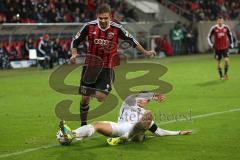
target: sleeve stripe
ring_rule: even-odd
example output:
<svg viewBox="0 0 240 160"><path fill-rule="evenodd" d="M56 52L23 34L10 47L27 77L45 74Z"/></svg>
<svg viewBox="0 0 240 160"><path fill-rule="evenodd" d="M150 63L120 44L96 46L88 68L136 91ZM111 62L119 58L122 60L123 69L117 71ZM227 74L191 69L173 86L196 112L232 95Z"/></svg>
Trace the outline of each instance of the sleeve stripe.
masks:
<svg viewBox="0 0 240 160"><path fill-rule="evenodd" d="M126 32L126 28L125 30L122 25L112 21L111 22L110 24L113 26L118 28L122 30L124 34ZM127 34L126 36L133 39L133 42L137 45L139 45L139 43L129 32L129 37Z"/></svg>
<svg viewBox="0 0 240 160"><path fill-rule="evenodd" d="M139 43L134 37L133 39L134 43L137 45L139 45Z"/></svg>
<svg viewBox="0 0 240 160"><path fill-rule="evenodd" d="M122 26L121 24L117 24L117 23L111 21L110 24L111 25L116 27L120 29Z"/></svg>
<svg viewBox="0 0 240 160"><path fill-rule="evenodd" d="M83 31L83 29L85 29L87 25L88 26L89 24L93 24L96 21L89 22L84 24L83 27L82 26L79 32L78 31L76 35L72 38L71 45L70 46L71 48L73 48L73 44L74 44L74 42L77 38L80 37L82 31ZM77 37L77 36L79 36ZM79 35L78 34L79 34Z"/></svg>
<svg viewBox="0 0 240 160"><path fill-rule="evenodd" d="M139 43L127 30L123 28L123 26L120 27L121 30L125 35L127 37L131 39L132 39L133 42L137 45L139 45Z"/></svg>
<svg viewBox="0 0 240 160"><path fill-rule="evenodd" d="M70 48L73 48L73 43L74 39L73 37L71 43Z"/></svg>
<svg viewBox="0 0 240 160"><path fill-rule="evenodd" d="M231 42L230 46L233 42L233 35L229 27L230 26L225 25L229 32L230 36L230 44Z"/></svg>
<svg viewBox="0 0 240 160"><path fill-rule="evenodd" d="M212 26L209 32L207 37L208 43L211 47L213 44L211 40L211 35L213 31L213 29L214 29L216 25Z"/></svg>

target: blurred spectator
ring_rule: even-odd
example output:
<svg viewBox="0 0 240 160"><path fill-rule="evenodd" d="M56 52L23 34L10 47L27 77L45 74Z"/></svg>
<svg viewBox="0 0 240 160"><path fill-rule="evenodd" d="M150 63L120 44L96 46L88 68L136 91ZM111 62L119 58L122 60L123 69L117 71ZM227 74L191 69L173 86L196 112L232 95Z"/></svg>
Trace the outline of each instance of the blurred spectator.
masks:
<svg viewBox="0 0 240 160"><path fill-rule="evenodd" d="M188 54L192 54L197 52L197 38L198 34L197 29L194 28L192 24L191 24L186 27L186 28L184 37L186 50Z"/></svg>
<svg viewBox="0 0 240 160"><path fill-rule="evenodd" d="M44 69L53 68L53 66L54 58L55 58L53 53L52 42L51 43L50 38L48 34L44 34L44 35L41 39L38 45L38 55L39 57L43 57L46 59L42 62L40 62L40 64L43 68Z"/></svg>
<svg viewBox="0 0 240 160"><path fill-rule="evenodd" d="M57 15L56 10L57 9L53 8L49 11L46 10L46 15L48 24L49 23L53 23L57 22Z"/></svg>
<svg viewBox="0 0 240 160"><path fill-rule="evenodd" d="M62 65L63 64L67 64L68 62L68 57L67 53L63 50L62 44L61 46L59 38L56 38L53 44L53 51L56 58L57 56L58 64Z"/></svg>
<svg viewBox="0 0 240 160"><path fill-rule="evenodd" d="M60 11L62 10L57 9L56 12L56 19L55 17L56 23L59 23L64 21L64 14L63 16L64 13Z"/></svg>
<svg viewBox="0 0 240 160"><path fill-rule="evenodd" d="M13 44L11 44L10 47L10 52L8 52L8 54L12 61L13 60L17 60L17 51Z"/></svg>
<svg viewBox="0 0 240 160"><path fill-rule="evenodd" d="M173 56L173 49L169 41L168 42L168 37L169 36L165 35L162 37L156 38L155 40L156 48L155 46L155 51L160 54L161 52L165 52L163 53L167 56Z"/></svg>
<svg viewBox="0 0 240 160"><path fill-rule="evenodd" d="M27 59L29 56L29 49L34 49L35 48L34 45L33 41L31 37L29 37L25 42L23 48L23 50L22 55L24 59Z"/></svg>
<svg viewBox="0 0 240 160"><path fill-rule="evenodd" d="M182 46L184 35L183 36L183 31L181 27L181 23L179 22L177 22L174 27L174 28L170 30L170 37L171 43L173 47L174 53L176 55L180 55L178 54L182 53Z"/></svg>
<svg viewBox="0 0 240 160"><path fill-rule="evenodd" d="M80 22L80 14L81 16L80 9L78 8L76 8L74 14L73 12L74 22ZM84 16L84 18L85 18L85 17Z"/></svg>
<svg viewBox="0 0 240 160"><path fill-rule="evenodd" d="M10 68L10 65L7 52L5 48L4 49L3 44L0 40L0 69L6 69Z"/></svg>
<svg viewBox="0 0 240 160"><path fill-rule="evenodd" d="M81 13L80 18L80 22L83 23L90 21L86 16L85 13Z"/></svg>
<svg viewBox="0 0 240 160"><path fill-rule="evenodd" d="M6 21L6 19L4 15L0 14L0 24L7 22Z"/></svg>
<svg viewBox="0 0 240 160"><path fill-rule="evenodd" d="M41 8L41 9L36 8L37 15L36 13L37 18L37 22L42 23L46 23L47 21L46 17L45 19L44 9Z"/></svg>
<svg viewBox="0 0 240 160"><path fill-rule="evenodd" d="M77 49L78 50L78 54L79 53L82 55L87 54L87 49L88 47L86 42L84 41L85 42L81 42ZM67 50L66 51L67 53Z"/></svg>

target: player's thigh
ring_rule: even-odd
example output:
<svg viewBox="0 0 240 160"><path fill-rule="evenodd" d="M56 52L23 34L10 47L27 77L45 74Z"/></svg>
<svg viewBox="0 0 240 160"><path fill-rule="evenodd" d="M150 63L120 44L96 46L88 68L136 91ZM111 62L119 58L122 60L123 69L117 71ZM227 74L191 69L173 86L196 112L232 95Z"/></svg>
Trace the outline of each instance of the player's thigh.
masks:
<svg viewBox="0 0 240 160"><path fill-rule="evenodd" d="M112 130L113 131L111 136L114 137L120 137L125 135L131 132L134 126L135 125L127 122L123 123L117 123L111 122Z"/></svg>
<svg viewBox="0 0 240 160"><path fill-rule="evenodd" d="M217 61L221 61L222 57L223 57L222 52L221 50L216 50L215 53L215 58Z"/></svg>
<svg viewBox="0 0 240 160"><path fill-rule="evenodd" d="M222 54L225 62L226 64L229 60L229 53L228 49L224 50L223 49Z"/></svg>
<svg viewBox="0 0 240 160"><path fill-rule="evenodd" d="M95 93L95 96L99 102L101 102L105 101L106 97L108 96L109 92L105 92L97 90Z"/></svg>
<svg viewBox="0 0 240 160"><path fill-rule="evenodd" d="M114 122L104 121L100 121L98 122L93 123L93 125L96 131L101 134L107 136L112 136L113 132L113 128L111 124L112 123Z"/></svg>
<svg viewBox="0 0 240 160"><path fill-rule="evenodd" d="M222 49L222 54L225 61L225 59L228 60L229 58L229 50L227 49L223 50Z"/></svg>
<svg viewBox="0 0 240 160"><path fill-rule="evenodd" d="M106 97L110 92L112 89L112 85L114 81L115 77L113 69L105 68L101 71L101 72L98 79L97 78L96 85L96 98L103 99L101 98L106 98Z"/></svg>
<svg viewBox="0 0 240 160"><path fill-rule="evenodd" d="M82 70L81 78L80 82L79 93L80 94L84 96L90 96L95 95L96 89L96 80L95 78L97 77L93 78L92 79L91 73L90 75L89 70L87 66L84 66Z"/></svg>

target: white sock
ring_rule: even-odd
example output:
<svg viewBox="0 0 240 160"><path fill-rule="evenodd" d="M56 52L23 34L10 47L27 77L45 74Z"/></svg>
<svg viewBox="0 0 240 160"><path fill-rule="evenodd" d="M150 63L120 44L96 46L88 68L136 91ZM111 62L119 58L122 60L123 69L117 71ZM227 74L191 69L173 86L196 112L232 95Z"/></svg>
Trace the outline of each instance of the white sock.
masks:
<svg viewBox="0 0 240 160"><path fill-rule="evenodd" d="M85 125L76 129L76 130L71 131L76 134L76 138L84 138L92 136L95 132L95 127L94 129L93 125L89 124L91 125Z"/></svg>
<svg viewBox="0 0 240 160"><path fill-rule="evenodd" d="M165 130L160 128L156 128L158 129L153 133L157 136L161 136L174 135L179 135L180 131L173 131Z"/></svg>

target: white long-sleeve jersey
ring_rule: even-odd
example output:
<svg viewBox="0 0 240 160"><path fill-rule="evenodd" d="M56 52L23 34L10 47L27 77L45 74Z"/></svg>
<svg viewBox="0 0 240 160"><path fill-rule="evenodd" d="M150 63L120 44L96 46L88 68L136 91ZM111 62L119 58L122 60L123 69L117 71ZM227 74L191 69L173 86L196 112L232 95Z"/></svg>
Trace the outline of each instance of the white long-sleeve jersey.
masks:
<svg viewBox="0 0 240 160"><path fill-rule="evenodd" d="M137 123L142 117L143 115L146 111L145 109L138 106L137 104L137 100L140 99L144 99L149 100L153 99L154 95L154 93L139 93L141 94L136 94L128 96L123 103L120 109L118 119L118 123L122 123L127 122L133 124Z"/></svg>

